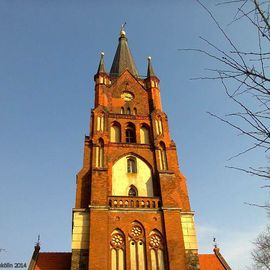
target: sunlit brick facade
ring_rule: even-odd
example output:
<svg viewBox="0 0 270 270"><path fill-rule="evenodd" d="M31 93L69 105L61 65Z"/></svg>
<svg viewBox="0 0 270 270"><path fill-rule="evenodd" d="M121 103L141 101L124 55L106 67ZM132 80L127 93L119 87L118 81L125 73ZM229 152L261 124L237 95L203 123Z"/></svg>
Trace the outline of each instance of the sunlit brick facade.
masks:
<svg viewBox="0 0 270 270"><path fill-rule="evenodd" d="M162 109L160 95L159 80L154 73L150 57L148 61L148 72L145 78L139 77L135 64L128 47L125 32L121 31L119 39L119 43L110 73L106 73L103 52L95 80L95 106L91 113L90 134L85 138L83 167L77 176L76 204L73 213L72 269L80 269L80 264L87 265L89 269L187 269L186 251L190 250L196 253L197 249L196 238L193 219L193 213L190 207L185 178L179 169L176 147L170 136L167 115Z"/></svg>
<svg viewBox="0 0 270 270"><path fill-rule="evenodd" d="M216 270L227 269L219 258L223 259L216 248L216 255L206 255L199 260L193 214L190 205L185 178L179 168L176 146L170 135L167 115L162 108L160 95L159 80L154 72L150 56L148 59L147 76L143 77L139 76L136 66L128 46L126 34L122 28L119 38L119 42L110 71L106 71L103 52L95 78L95 100L90 119L89 136L85 136L83 162L83 166L77 175L76 201L72 219L72 252L68 254L56 253L39 253L39 245L36 246L29 269L60 269L61 261L65 259L65 269L78 270L193 270L199 269L206 270L211 264ZM55 259L56 268L46 268L46 262Z"/></svg>

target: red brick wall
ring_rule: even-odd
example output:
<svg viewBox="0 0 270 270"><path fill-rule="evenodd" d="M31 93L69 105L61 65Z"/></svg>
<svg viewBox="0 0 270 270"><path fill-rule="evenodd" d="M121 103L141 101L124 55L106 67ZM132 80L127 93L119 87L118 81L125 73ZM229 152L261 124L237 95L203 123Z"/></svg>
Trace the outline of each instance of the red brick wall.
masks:
<svg viewBox="0 0 270 270"><path fill-rule="evenodd" d="M155 229L159 230L164 237L168 264L169 269L186 269L184 244L183 240L180 211L190 211L190 207L185 178L179 169L175 144L171 141L167 117L165 113L161 111L159 88L146 88L146 80L136 79L126 70L121 76L109 85L98 84L95 88L96 93L95 107L92 111L91 120L90 136L86 139L84 149L84 160L82 170L77 174L76 208L87 208L91 204L90 215L90 224L89 269L109 269L110 257L110 239L112 231L118 228L122 230L127 238L132 223L135 219L140 222L144 228L146 237L145 241L147 246L149 241L147 237L151 231ZM136 155L145 161L152 170L155 196L159 196L163 207L157 210L141 211L126 211L110 210L108 206L108 198L112 191L112 166L119 158L129 154ZM99 138L103 138L105 157L104 168L100 169L94 168L94 153L93 148L97 143ZM168 171L160 172L156 154L161 141L165 143L168 165ZM125 144L125 127L130 121L136 128L137 144ZM110 127L115 120L121 125L121 143L110 143ZM139 132L141 124L147 124L150 129L150 145L139 143ZM105 131L96 131L95 123L97 115L104 111L105 119ZM157 136L154 121L157 117L161 117L163 126L163 134ZM137 108L137 115L130 115L120 114L121 107ZM131 101L125 103L121 96L122 91L132 92L135 98ZM150 258L149 249L146 248L148 258ZM148 269L150 269L150 260L147 260ZM129 264L129 256L127 256L127 268Z"/></svg>

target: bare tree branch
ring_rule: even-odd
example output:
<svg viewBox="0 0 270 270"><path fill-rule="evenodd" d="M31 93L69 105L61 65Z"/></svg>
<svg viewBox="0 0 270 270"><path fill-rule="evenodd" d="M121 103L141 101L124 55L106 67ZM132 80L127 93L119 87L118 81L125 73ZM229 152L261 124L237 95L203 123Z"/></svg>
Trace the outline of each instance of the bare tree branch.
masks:
<svg viewBox="0 0 270 270"><path fill-rule="evenodd" d="M251 151L260 151L264 156L270 149L270 41L270 0L263 1L255 0L227 0L217 4L217 6L226 5L238 5L235 15L229 25L230 28L236 23L246 23L246 27L250 29L250 40L254 41L255 48L246 50L241 48L236 41L231 39L227 31L221 25L207 6L202 3L202 0L196 0L199 4L208 14L225 40L225 48L216 45L210 41L203 37L199 38L209 47L205 50L195 48L191 49L181 49L187 51L196 52L208 57L216 62L215 68L206 68L207 75L198 77L193 79L219 80L223 87L227 96L238 109L224 116L219 116L208 111L208 114L228 125L237 131L239 135L249 138L250 144L247 148L231 157L230 161L235 158L245 154ZM254 244L255 247L252 253L255 270L270 270L270 224L265 231L259 235ZM227 166L227 168L234 169L262 179L267 183L260 187L270 189L270 167L266 166L261 166L256 168L247 165L247 168L241 168L233 166ZM270 203L245 203L248 205L265 209L270 212Z"/></svg>
<svg viewBox="0 0 270 270"><path fill-rule="evenodd" d="M263 233L261 233L253 243L255 247L252 252L252 255L254 263L254 268L257 269L266 270L270 270L270 226L268 225Z"/></svg>

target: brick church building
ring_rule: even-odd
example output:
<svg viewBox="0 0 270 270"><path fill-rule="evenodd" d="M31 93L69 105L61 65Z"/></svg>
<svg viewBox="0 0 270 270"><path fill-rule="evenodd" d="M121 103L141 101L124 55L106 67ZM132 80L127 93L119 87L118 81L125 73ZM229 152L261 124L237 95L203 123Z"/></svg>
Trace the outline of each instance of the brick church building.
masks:
<svg viewBox="0 0 270 270"><path fill-rule="evenodd" d="M119 42L111 68L109 73L105 68L103 52L95 77L95 102L91 114L89 136L85 137L84 145L83 166L77 175L77 181L76 200L72 218L72 251L68 253L58 252L40 252L40 247L37 243L28 270L135 270L231 270L216 246L213 254L198 254L196 235L194 221L194 213L191 209L188 194L186 180L179 168L176 146L170 135L167 116L162 107L160 95L159 80L154 71L150 56L148 60L147 76L143 78L139 76L134 60L128 46L128 41L123 28L119 37Z"/></svg>

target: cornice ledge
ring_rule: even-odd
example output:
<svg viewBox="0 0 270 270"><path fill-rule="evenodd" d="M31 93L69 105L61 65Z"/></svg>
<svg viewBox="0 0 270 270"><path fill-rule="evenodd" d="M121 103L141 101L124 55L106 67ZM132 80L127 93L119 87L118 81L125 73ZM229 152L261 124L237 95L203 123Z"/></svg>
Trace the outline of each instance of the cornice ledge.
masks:
<svg viewBox="0 0 270 270"><path fill-rule="evenodd" d="M166 175L164 174L168 174L172 175L176 173L173 171L165 170L167 171L159 171L159 174Z"/></svg>
<svg viewBox="0 0 270 270"><path fill-rule="evenodd" d="M182 208L176 207L161 207L162 210L173 211L180 211L181 213Z"/></svg>
<svg viewBox="0 0 270 270"><path fill-rule="evenodd" d="M94 168L91 170L96 171L102 171L100 172L104 171L108 171L108 168Z"/></svg>

